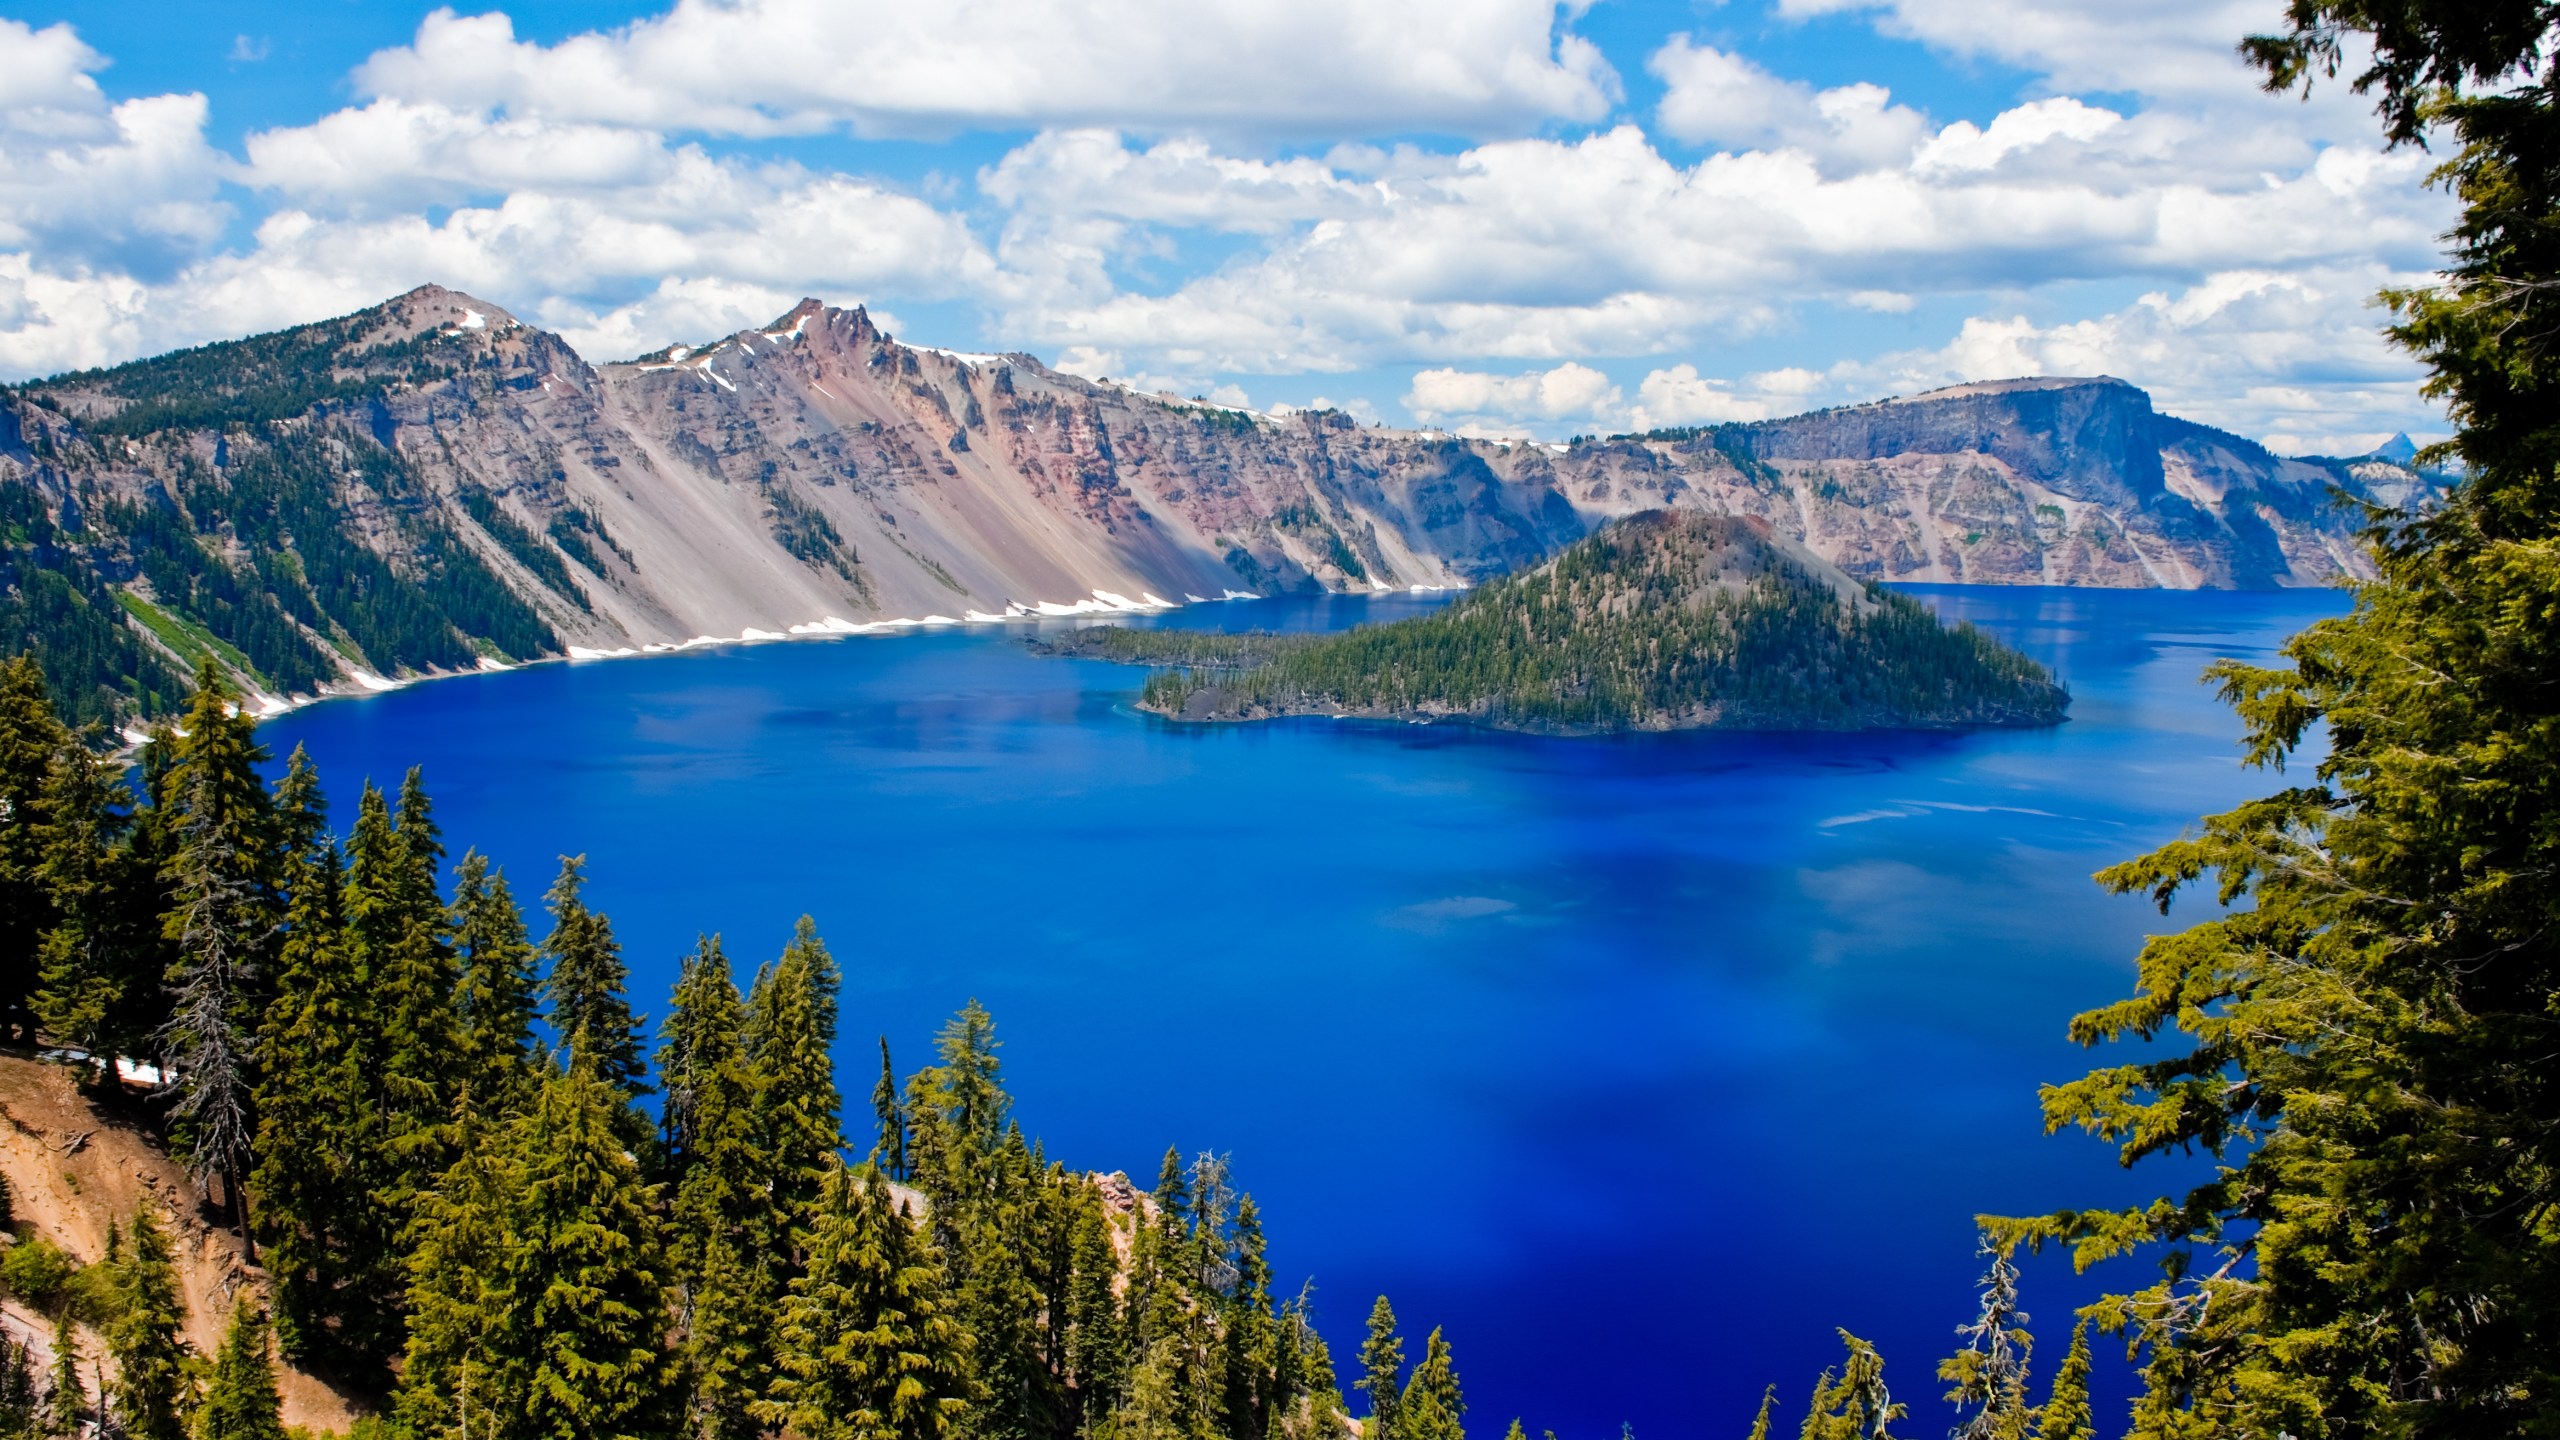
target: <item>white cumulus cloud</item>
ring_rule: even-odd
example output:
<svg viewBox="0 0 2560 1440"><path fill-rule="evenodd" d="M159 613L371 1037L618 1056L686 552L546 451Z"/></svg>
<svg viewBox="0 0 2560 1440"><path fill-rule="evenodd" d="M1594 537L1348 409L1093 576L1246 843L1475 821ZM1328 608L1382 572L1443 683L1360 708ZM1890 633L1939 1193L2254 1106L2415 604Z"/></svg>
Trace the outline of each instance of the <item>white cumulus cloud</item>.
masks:
<svg viewBox="0 0 2560 1440"><path fill-rule="evenodd" d="M1594 46L1565 28L1565 10L1547 0L1309 0L1284 7L1248 0L1064 0L956 5L867 0L680 0L667 14L545 45L518 39L506 14L431 13L410 44L373 55L355 74L359 89L374 96L658 129L765 135L849 126L864 134L934 134L974 127L1116 126L1140 130L1316 136L1417 129L1462 133L1514 132L1553 119L1592 122L1606 113L1618 92L1617 78Z"/></svg>

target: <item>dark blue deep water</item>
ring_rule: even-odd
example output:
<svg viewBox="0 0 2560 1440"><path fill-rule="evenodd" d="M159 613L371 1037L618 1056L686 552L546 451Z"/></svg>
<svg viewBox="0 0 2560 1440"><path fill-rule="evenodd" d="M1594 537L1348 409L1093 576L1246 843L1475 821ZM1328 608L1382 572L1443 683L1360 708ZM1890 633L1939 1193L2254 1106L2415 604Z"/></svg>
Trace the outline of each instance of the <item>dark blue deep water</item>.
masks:
<svg viewBox="0 0 2560 1440"><path fill-rule="evenodd" d="M1447 1327L1479 1431L1491 1437L1515 1414L1568 1440L1740 1436L1764 1383L1779 1382L1788 1434L1841 1324L1880 1343L1922 1435L1944 1423L1932 1370L1972 1307L1972 1214L2132 1199L2142 1184L2092 1140L2041 1136L2035 1090L2088 1064L2063 1038L2067 1016L2124 992L2141 935L2167 922L2086 877L2271 783L2236 764L2236 724L2195 678L2217 656L2262 656L2342 596L1948 589L1914 591L2055 665L2077 696L2070 724L2037 732L1547 740L1329 721L1179 730L1127 710L1138 671L1035 657L1001 633L932 633L529 669L312 708L265 727L278 752L307 743L347 817L357 782L423 765L451 844L492 853L530 903L563 853L583 853L653 1012L699 930L720 932L742 967L777 953L798 914L813 913L847 972L841 1057L850 1133L864 1134L879 1033L912 1069L941 1019L973 995L994 1009L1021 1121L1071 1164L1151 1178L1164 1148L1225 1151L1263 1208L1284 1286L1310 1274L1345 1383L1371 1297L1389 1293L1412 1335ZM1202 606L1167 623L1339 625L1411 611L1393 598ZM2086 1284L2043 1262L2027 1278L2048 1374Z"/></svg>

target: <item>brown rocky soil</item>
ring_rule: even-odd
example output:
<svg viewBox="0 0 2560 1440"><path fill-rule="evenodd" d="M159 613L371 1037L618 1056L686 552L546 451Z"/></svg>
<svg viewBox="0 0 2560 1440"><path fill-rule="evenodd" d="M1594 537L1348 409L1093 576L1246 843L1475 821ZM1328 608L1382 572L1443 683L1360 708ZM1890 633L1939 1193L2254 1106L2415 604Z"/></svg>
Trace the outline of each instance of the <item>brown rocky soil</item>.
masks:
<svg viewBox="0 0 2560 1440"><path fill-rule="evenodd" d="M109 1227L126 1222L140 1206L150 1206L171 1237L186 1302L185 1338L198 1354L211 1356L241 1294L264 1295L267 1276L247 1259L246 1248L145 1128L140 1091L98 1102L83 1093L71 1068L40 1062L21 1051L0 1052L0 1175L6 1176L18 1233L44 1236L86 1265L104 1257ZM361 1411L354 1402L316 1377L287 1367L280 1375L286 1424L343 1433ZM51 1363L50 1324L15 1302L0 1305L0 1324L20 1340L32 1341L41 1363ZM84 1355L95 1358L104 1352L97 1336L83 1328L79 1337Z"/></svg>

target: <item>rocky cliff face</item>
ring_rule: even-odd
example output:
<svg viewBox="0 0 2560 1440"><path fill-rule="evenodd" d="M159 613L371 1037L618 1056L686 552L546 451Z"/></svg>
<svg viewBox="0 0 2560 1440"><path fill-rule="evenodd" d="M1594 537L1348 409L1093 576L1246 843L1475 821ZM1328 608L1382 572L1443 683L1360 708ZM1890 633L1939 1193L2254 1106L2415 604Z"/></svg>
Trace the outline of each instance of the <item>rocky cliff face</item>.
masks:
<svg viewBox="0 0 2560 1440"><path fill-rule="evenodd" d="M1 561L20 643L81 637L72 663L105 711L149 704L176 661L211 652L273 694L550 653L641 649L712 637L1148 604L1305 587L1348 589L1466 584L1540 560L1614 517L1662 506L1755 516L1860 578L2176 587L2320 584L2363 567L2332 487L2389 503L2421 495L2427 483L2399 464L2285 461L2242 439L2154 413L2145 394L2116 380L2034 380L1975 386L1776 421L1563 446L1462 440L1362 426L1334 411L1271 417L1086 382L1019 355L966 355L899 344L858 311L804 303L767 327L621 364L590 366L554 337L467 296L430 286L343 320L23 387L0 400L0 497L15 535Z"/></svg>

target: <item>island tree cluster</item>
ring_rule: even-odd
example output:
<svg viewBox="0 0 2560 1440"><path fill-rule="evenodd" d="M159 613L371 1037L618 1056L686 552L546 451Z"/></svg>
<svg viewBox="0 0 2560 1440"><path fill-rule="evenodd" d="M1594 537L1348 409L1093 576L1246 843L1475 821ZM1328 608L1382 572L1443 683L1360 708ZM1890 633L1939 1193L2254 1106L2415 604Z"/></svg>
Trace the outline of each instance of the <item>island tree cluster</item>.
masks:
<svg viewBox="0 0 2560 1440"><path fill-rule="evenodd" d="M1547 564L1488 583L1433 614L1326 635L1099 628L1044 641L1055 652L1171 667L1148 679L1143 708L1186 720L1230 720L1307 713L1462 719L1499 728L1569 732L1688 728L1820 729L2058 723L2068 697L2039 664L1966 624L1944 625L1923 605L1878 587L1860 585L1740 518L1652 511L1572 545Z"/></svg>

